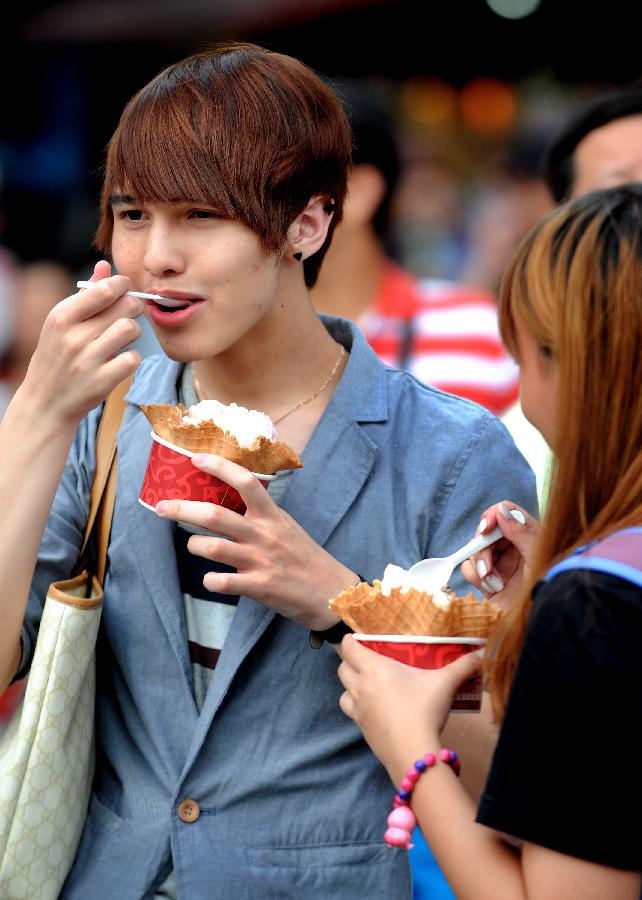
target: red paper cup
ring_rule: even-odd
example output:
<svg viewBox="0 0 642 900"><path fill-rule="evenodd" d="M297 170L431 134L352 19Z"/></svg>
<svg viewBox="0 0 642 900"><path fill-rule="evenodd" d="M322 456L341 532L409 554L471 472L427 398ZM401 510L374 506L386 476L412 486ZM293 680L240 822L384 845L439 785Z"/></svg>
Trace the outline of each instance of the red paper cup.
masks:
<svg viewBox="0 0 642 900"><path fill-rule="evenodd" d="M144 506L154 511L157 503L162 500L192 500L217 504L241 514L245 512L246 506L238 492L224 481L195 467L191 461L193 453L164 440L152 432L152 445L144 478L138 501ZM276 475L253 473L266 488Z"/></svg>
<svg viewBox="0 0 642 900"><path fill-rule="evenodd" d="M386 656L408 665L425 669L437 669L472 651L479 651L487 642L485 638L465 637L450 637L399 635L354 634L355 638L371 649ZM480 674L463 683L454 698L451 711L460 712L477 712L481 709L482 689L482 678Z"/></svg>

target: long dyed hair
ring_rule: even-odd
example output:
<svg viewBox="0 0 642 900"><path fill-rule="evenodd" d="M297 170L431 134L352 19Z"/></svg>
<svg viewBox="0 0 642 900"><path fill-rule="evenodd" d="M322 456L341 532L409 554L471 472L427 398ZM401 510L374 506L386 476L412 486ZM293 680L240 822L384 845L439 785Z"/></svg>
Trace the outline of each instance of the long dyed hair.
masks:
<svg viewBox="0 0 642 900"><path fill-rule="evenodd" d="M622 527L642 524L642 185L631 184L598 191L562 205L543 219L524 239L509 262L502 281L499 304L500 326L504 342L519 363L516 320L558 366L559 389L556 404L555 460L550 491L530 582L509 612L488 650L488 676L496 718L502 717L527 625L534 585L552 565L578 547Z"/></svg>

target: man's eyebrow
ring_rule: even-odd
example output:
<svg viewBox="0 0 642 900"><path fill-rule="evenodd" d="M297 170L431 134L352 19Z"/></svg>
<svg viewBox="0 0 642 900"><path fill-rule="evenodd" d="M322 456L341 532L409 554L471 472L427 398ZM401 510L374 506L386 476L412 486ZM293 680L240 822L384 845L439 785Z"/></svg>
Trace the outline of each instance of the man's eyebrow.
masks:
<svg viewBox="0 0 642 900"><path fill-rule="evenodd" d="M109 200L110 205L117 205L122 204L131 205L135 205L137 202L136 198L132 195L126 194L115 193L110 195Z"/></svg>

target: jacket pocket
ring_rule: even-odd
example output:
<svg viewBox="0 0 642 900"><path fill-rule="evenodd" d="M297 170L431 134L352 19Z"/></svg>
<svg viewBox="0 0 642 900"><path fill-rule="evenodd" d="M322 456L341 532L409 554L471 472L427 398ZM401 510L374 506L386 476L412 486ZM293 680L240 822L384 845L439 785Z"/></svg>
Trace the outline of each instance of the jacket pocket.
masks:
<svg viewBox="0 0 642 900"><path fill-rule="evenodd" d="M88 813L88 817L95 820L108 832L116 832L122 827L123 821L120 817L102 802L98 798L96 794L92 793L89 805Z"/></svg>
<svg viewBox="0 0 642 900"><path fill-rule="evenodd" d="M411 883L407 855L391 853L382 840L337 844L251 847L247 851L248 863L255 886L255 895L263 900L329 900L408 900L411 896Z"/></svg>

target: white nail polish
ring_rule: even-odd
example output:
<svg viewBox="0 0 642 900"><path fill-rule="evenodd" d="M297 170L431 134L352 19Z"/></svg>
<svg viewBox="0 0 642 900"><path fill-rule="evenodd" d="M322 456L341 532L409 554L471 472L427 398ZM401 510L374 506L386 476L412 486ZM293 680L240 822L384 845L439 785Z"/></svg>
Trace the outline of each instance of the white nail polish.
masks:
<svg viewBox="0 0 642 900"><path fill-rule="evenodd" d="M501 515L505 518L509 518L510 516L510 512L509 510L503 502L498 503L498 510Z"/></svg>
<svg viewBox="0 0 642 900"><path fill-rule="evenodd" d="M489 594L494 592L493 590L488 583L484 580L483 579L480 583L480 584L485 593Z"/></svg>
<svg viewBox="0 0 642 900"><path fill-rule="evenodd" d="M476 566L477 572L481 580L486 576L488 572L488 568L484 560L477 560Z"/></svg>
<svg viewBox="0 0 642 900"><path fill-rule="evenodd" d="M504 586L503 581L496 575L493 574L488 576L486 580L493 592L498 592L502 590Z"/></svg>
<svg viewBox="0 0 642 900"><path fill-rule="evenodd" d="M485 517L481 519L477 530L478 534L483 534L486 529L487 525L487 520Z"/></svg>
<svg viewBox="0 0 642 900"><path fill-rule="evenodd" d="M510 510L510 516L521 525L525 525L526 521L525 517L521 511L516 509Z"/></svg>

